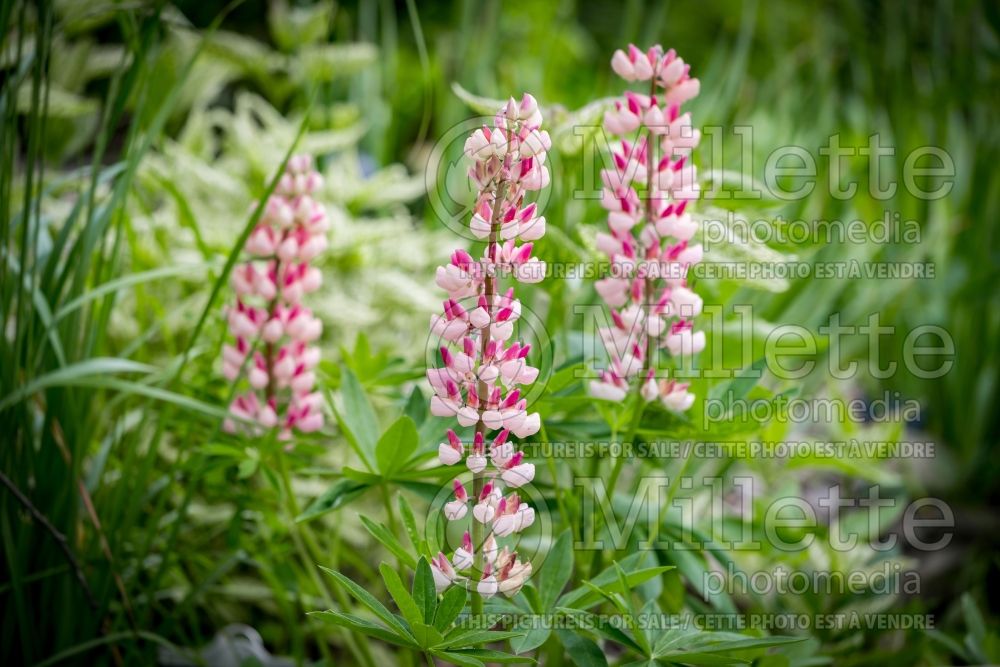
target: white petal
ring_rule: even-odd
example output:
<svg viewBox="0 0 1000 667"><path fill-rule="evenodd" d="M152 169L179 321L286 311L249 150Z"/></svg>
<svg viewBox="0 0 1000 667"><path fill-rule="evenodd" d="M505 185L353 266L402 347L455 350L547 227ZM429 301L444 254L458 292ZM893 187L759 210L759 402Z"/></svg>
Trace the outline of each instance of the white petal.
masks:
<svg viewBox="0 0 1000 667"><path fill-rule="evenodd" d="M438 451L438 458L442 465L452 465L458 462L463 455L448 443L440 443Z"/></svg>
<svg viewBox="0 0 1000 667"><path fill-rule="evenodd" d="M445 504L444 508L444 512L447 519L453 521L462 519L466 514L468 510L467 503L459 500L454 500Z"/></svg>
<svg viewBox="0 0 1000 667"><path fill-rule="evenodd" d="M524 463L504 471L501 475L502 479L512 488L518 488L532 481L535 474L535 466L530 463Z"/></svg>
<svg viewBox="0 0 1000 667"><path fill-rule="evenodd" d="M474 473L480 473L486 468L486 460L485 456L479 455L471 455L467 457L466 462L469 470Z"/></svg>

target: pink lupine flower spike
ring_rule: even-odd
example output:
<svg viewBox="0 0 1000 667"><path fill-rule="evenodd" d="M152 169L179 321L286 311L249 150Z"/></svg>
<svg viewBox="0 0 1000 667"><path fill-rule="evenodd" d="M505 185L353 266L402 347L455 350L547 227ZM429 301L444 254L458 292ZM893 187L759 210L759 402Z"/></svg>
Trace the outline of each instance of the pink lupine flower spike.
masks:
<svg viewBox="0 0 1000 667"><path fill-rule="evenodd" d="M515 495L503 496L503 487L516 488L532 482L536 468L514 449L510 436L523 439L539 431L541 423L538 413L529 413L521 388L534 382L539 370L527 364L530 346L511 339L522 309L512 287L501 291L501 278L508 276L521 283L537 283L544 277L545 263L533 256L533 243L545 234L545 220L534 203L525 203L526 193L544 188L550 180L545 156L552 144L547 132L540 129L542 118L535 99L526 93L519 102L512 98L499 110L492 125L476 130L465 143L465 155L473 162L468 175L479 192L470 225L473 236L488 243L480 260L461 248L453 252L447 265L437 268L436 283L449 294L441 314L431 318L431 332L443 342L439 350L440 366L426 371L433 392L431 414L454 418L460 426L475 427L473 441L465 444L450 430L438 449L441 465L454 465L463 460L474 478L471 495L456 479L454 499L444 505L445 516L455 522L466 518L466 497L473 500L471 527L449 561L440 553L435 566L435 582L468 581L478 595L473 598L473 609L482 609L482 600L500 592L513 597L531 575L531 564L520 560L506 547L499 553L497 540L528 528L534 521L534 512Z"/></svg>
<svg viewBox="0 0 1000 667"><path fill-rule="evenodd" d="M687 272L702 259L702 246L690 243L698 228L689 211L689 205L698 198L699 188L691 156L700 139L700 132L692 126L690 114L680 112L681 105L699 94L700 82L689 74L690 67L671 50L665 52L658 44L644 52L631 44L627 51L616 50L610 65L626 81L649 82L649 95L628 92L604 115L604 126L609 134L621 136L637 132L637 140L622 139L613 147L611 168L602 171L602 205L607 211L608 233L598 234L597 245L621 271L596 283L595 289L609 307L612 326L599 329L611 361L589 388L595 398L621 402L635 386L646 403L659 399L667 409L677 412L688 410L695 401L686 384L658 377L654 358L659 347L676 356L691 356L705 347L705 332L694 331L693 320L702 311L702 300L688 285Z"/></svg>
<svg viewBox="0 0 1000 667"><path fill-rule="evenodd" d="M320 288L321 272L309 263L326 248L328 225L324 206L311 197L322 184L322 178L312 167L309 156L299 155L291 158L255 229L251 232L244 249L249 258L234 269L231 280L236 297L235 303L227 308L227 321L236 345L225 345L223 351L223 376L234 382L241 368L246 368L250 391L237 396L228 409L232 417L225 420L224 429L228 432L260 433L266 429L278 428L281 439L289 439L294 431L311 432L320 429L324 423L321 395L314 391L316 367L320 357L319 349L312 344L322 332L322 324L302 302L303 296ZM247 360L252 344L256 343L256 351L251 359Z"/></svg>

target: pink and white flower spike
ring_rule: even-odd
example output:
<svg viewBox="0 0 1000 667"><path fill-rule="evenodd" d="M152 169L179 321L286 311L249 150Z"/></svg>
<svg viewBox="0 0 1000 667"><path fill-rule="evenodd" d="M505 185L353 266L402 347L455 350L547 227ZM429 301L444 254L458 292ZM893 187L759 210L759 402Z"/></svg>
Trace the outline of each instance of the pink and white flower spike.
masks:
<svg viewBox="0 0 1000 667"><path fill-rule="evenodd" d="M230 280L237 299L227 309L227 322L236 343L223 348L223 374L229 381L238 381L241 368L246 373L250 389L236 398L228 408L232 416L223 423L225 431L257 434L278 427L281 439L289 439L295 431L305 433L319 430L324 424L321 395L314 391L316 367L320 357L319 348L313 345L322 332L322 324L302 302L306 295L317 290L321 284L321 271L310 264L327 246L328 223L325 208L312 197L322 183L322 177L314 170L310 156L298 155L290 159L256 226L245 244L246 261L235 267Z"/></svg>
<svg viewBox="0 0 1000 667"><path fill-rule="evenodd" d="M469 225L473 236L487 243L479 260L463 248L453 251L447 264L437 269L436 284L448 293L441 315L432 316L430 328L439 343L440 364L427 370L427 377L434 394L431 400L431 414L452 418L462 427L474 427L472 440L463 443L451 429L437 451L442 466L465 462L455 472L471 471L474 485L469 493L456 478L453 497L443 508L448 521L470 521L471 527L450 560L439 554L434 578L440 588L451 582L468 580L481 599L500 592L513 597L532 573L530 563L522 563L506 546L499 557L497 540L530 527L535 513L514 493L505 498L503 488L518 488L531 482L536 470L510 438L527 438L541 429L540 414L529 412L522 388L535 382L539 371L527 362L531 346L512 339L522 308L511 285L504 291L499 284L504 277L516 283L537 283L545 277L545 263L533 255L534 243L544 235L546 224L535 203L525 202L527 193L545 188L550 179L545 157L552 144L548 133L541 129L542 117L535 99L526 93L519 102L512 98L498 111L491 126L479 128L466 140L464 153L471 162L469 177L479 193ZM467 500L474 502L472 516L467 518Z"/></svg>
<svg viewBox="0 0 1000 667"><path fill-rule="evenodd" d="M601 173L603 185L602 204L607 211L608 233L598 234L597 246L620 271L595 283L596 290L609 307L612 325L599 331L611 361L589 388L592 397L621 402L636 385L644 401L660 400L667 409L677 412L688 410L695 399L684 384L659 377L654 358L661 347L676 357L698 354L705 346L705 332L694 331L693 320L702 310L702 300L687 283L689 269L702 260L702 247L691 242L699 227L690 215L690 207L700 194L691 153L700 141L700 132L692 126L690 114L681 112L681 105L699 94L700 82L690 76L690 68L672 49L665 52L658 44L644 52L631 44L627 50L617 50L611 61L612 70L628 82L647 82L648 95L629 91L604 115L605 132L622 138L612 146L612 166Z"/></svg>

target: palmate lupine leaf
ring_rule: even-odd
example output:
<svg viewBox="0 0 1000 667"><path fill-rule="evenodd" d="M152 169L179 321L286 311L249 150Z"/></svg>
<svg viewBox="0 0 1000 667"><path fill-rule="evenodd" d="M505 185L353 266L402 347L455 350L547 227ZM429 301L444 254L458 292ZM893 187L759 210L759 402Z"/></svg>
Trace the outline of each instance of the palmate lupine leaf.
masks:
<svg viewBox="0 0 1000 667"><path fill-rule="evenodd" d="M613 565L620 589L620 595L616 594L622 600L627 611L625 614L628 619L635 638L642 648L645 655L647 655L651 652L652 646L644 629L640 624L637 619L641 612L636 608L634 598L631 594L633 585L629 583L625 574L618 562L614 562Z"/></svg>
<svg viewBox="0 0 1000 667"><path fill-rule="evenodd" d="M416 549L418 553L424 553L430 550L426 547L425 540L420 538L412 508L403 494L398 494L397 505L408 537L412 546Z"/></svg>
<svg viewBox="0 0 1000 667"><path fill-rule="evenodd" d="M369 592L341 573L325 567L320 568L326 572L340 583L354 599L360 602L402 638L406 639L415 644L415 640L402 619L393 614Z"/></svg>
<svg viewBox="0 0 1000 667"><path fill-rule="evenodd" d="M364 526L372 536L380 542L397 558L404 564L413 569L416 565L416 560L410 551L404 547L391 531L383 524L374 521L361 514L360 518Z"/></svg>
<svg viewBox="0 0 1000 667"><path fill-rule="evenodd" d="M765 649L804 641L806 638L788 637L753 637L727 632L707 632L686 628L671 628L661 634L654 645L652 657L666 661L700 665L735 664L749 664L754 659L761 656Z"/></svg>
<svg viewBox="0 0 1000 667"><path fill-rule="evenodd" d="M427 559L423 558L418 561L411 590L411 594L419 609L424 623L432 623L435 617L437 605L437 595L433 578Z"/></svg>
<svg viewBox="0 0 1000 667"><path fill-rule="evenodd" d="M404 415L391 425L379 439L375 448L375 456L378 469L384 478L388 479L392 477L395 472L404 468L411 454L416 451L418 439L416 427L412 419Z"/></svg>
<svg viewBox="0 0 1000 667"><path fill-rule="evenodd" d="M327 621L361 634L377 638L390 643L410 648L420 648L415 640L409 640L405 636L374 623L348 613L331 610L316 612L310 614Z"/></svg>
<svg viewBox="0 0 1000 667"><path fill-rule="evenodd" d="M552 629L543 623L538 626L529 628L527 632L520 636L511 640L511 647L516 653L521 654L534 650L545 643L551 635Z"/></svg>
<svg viewBox="0 0 1000 667"><path fill-rule="evenodd" d="M629 583L624 571L616 564L617 590L585 583L591 590L613 605L622 616L624 623L610 623L603 617L573 608L560 607L559 611L571 618L577 618L579 626L588 632L614 642L644 658L650 663L678 663L698 665L720 665L747 664L764 653L766 649L804 641L803 637L755 637L729 632L707 632L693 628L670 627L660 630L640 622L641 618L662 615L656 600L650 600L640 611L634 606L630 592L633 585ZM557 634L572 657L578 651L585 661L589 653L587 645L578 643L579 635L561 629Z"/></svg>
<svg viewBox="0 0 1000 667"><path fill-rule="evenodd" d="M645 636L633 638L614 626L599 623L599 619L585 611L603 601L611 602L624 617L631 619L628 624L635 627L634 610L630 608L629 592L637 586L675 568L671 566L641 567L647 557L646 553L635 553L605 569L593 579L566 593L553 602L547 601L559 594L562 588L554 583L545 587L535 611L550 614L554 611L566 618L576 617L586 621L586 627L596 627L596 632L642 654L648 654L652 651ZM594 642L574 632L564 629L557 629L556 634L576 664L607 664L603 654ZM527 630L519 639L513 639L510 646L519 653L535 649L545 642L552 631L545 625ZM558 538L549 557L554 559L552 576L556 575L556 566L565 560L565 546L571 544L571 536L568 532ZM573 556L570 550L569 561L571 566ZM546 603L540 603L543 595Z"/></svg>
<svg viewBox="0 0 1000 667"><path fill-rule="evenodd" d="M305 522L316 518L347 504L364 493L370 485L349 479L340 479L328 488L324 493L319 496L296 518L296 522Z"/></svg>
<svg viewBox="0 0 1000 667"><path fill-rule="evenodd" d="M517 656L490 649L469 649L465 650L446 651L438 653L444 658L452 660L458 664L481 665L492 663L508 664L527 663L531 663L535 662L533 659L522 656ZM458 662L462 660L467 662Z"/></svg>
<svg viewBox="0 0 1000 667"><path fill-rule="evenodd" d="M435 623L438 605L436 589L430 567L426 559L421 557L417 563L411 590L411 598L419 615L419 621L411 623L411 627L421 646L426 648L451 647L455 643L445 639ZM395 572L384 562L380 567L387 585L395 586ZM449 609L440 622L446 627L451 624L443 622L454 612ZM464 607L465 592L459 587L455 587L462 593L461 600ZM481 643L477 641L471 641L464 645ZM405 598L405 589L398 592ZM453 602L453 606L459 606Z"/></svg>
<svg viewBox="0 0 1000 667"><path fill-rule="evenodd" d="M602 595L594 589L605 588L615 584L618 580L617 572L612 566L604 570L585 585L574 589L561 596L557 602L557 606L579 609L587 609L600 602ZM630 587L634 587L667 571L674 569L674 566L658 566L642 568L638 566L646 557L647 553L643 552L630 555L620 561L620 566L625 573L625 579Z"/></svg>
<svg viewBox="0 0 1000 667"><path fill-rule="evenodd" d="M539 600L538 601L540 610L544 611L553 607L572 575L573 571L574 558L572 545L573 541L572 531L568 528L562 532L549 549L542 570L543 575L540 579L538 585Z"/></svg>
<svg viewBox="0 0 1000 667"><path fill-rule="evenodd" d="M609 620L606 616L576 609L558 608L559 612L565 614L567 619L574 619L573 623L582 628L586 628L595 634L615 642L637 653L642 653L642 647L630 636L614 623ZM568 648L564 640L563 645Z"/></svg>
<svg viewBox="0 0 1000 667"><path fill-rule="evenodd" d="M359 472L344 468L345 479L340 479L311 503L309 507L296 518L297 522L307 521L332 511L358 497L367 489L384 479L397 478L397 473L406 472L407 467L414 462L410 458L416 450L419 437L415 424L409 416L403 415L386 430L374 445L370 446L377 424L374 412L354 374L344 366L342 377L343 410L330 400L342 431L358 455L369 469L376 470L381 474ZM411 541L416 547L420 544L412 510L400 495L400 506ZM387 540L389 535L373 524L370 530L375 530ZM393 551L402 549L402 545L391 542ZM375 460L374 468L369 462L373 455Z"/></svg>
<svg viewBox="0 0 1000 667"><path fill-rule="evenodd" d="M445 632L453 622L457 619L464 609L467 602L468 594L464 587L458 586L452 586L447 589L438 605L434 616L433 623L434 627L440 632Z"/></svg>
<svg viewBox="0 0 1000 667"><path fill-rule="evenodd" d="M463 628L459 627L444 637L438 648L453 648L501 641L522 635L520 631L505 631L484 629L476 627Z"/></svg>
<svg viewBox="0 0 1000 667"><path fill-rule="evenodd" d="M537 596L525 595L532 600L532 608L538 620L545 621L545 615L549 615L555 607L557 599L570 579L574 570L574 561L572 545L573 537L570 528L562 532L549 549L542 567L536 579L538 583ZM521 636L511 641L512 650L520 654L534 649L545 643L551 634L551 628L548 623L540 622ZM534 593L534 586L528 584L525 588L526 593Z"/></svg>
<svg viewBox="0 0 1000 667"><path fill-rule="evenodd" d="M376 470L375 451L378 439L379 428L375 413L363 389L354 374L346 366L342 369L341 394L343 409L338 409L336 403L332 404L339 424L349 442L370 471Z"/></svg>
<svg viewBox="0 0 1000 667"><path fill-rule="evenodd" d="M383 561L378 568L387 589L403 616L413 629L424 622L424 613L413 597L406 589L396 571Z"/></svg>
<svg viewBox="0 0 1000 667"><path fill-rule="evenodd" d="M592 640L580 634L561 629L556 631L557 636L574 664L583 667L608 667L607 659L599 646Z"/></svg>
<svg viewBox="0 0 1000 667"><path fill-rule="evenodd" d="M441 634L452 625L464 609L467 597L465 589L457 586L451 587L439 602L428 562L422 557L415 567L415 575L411 590L407 591L397 572L384 562L379 565L379 570L387 589L403 616L394 614L365 589L341 573L327 568L321 568L336 579L352 597L363 605L386 625L379 624L344 611L330 610L312 613L317 617L363 635L410 648L462 665L482 665L487 662L502 663L516 663L533 662L531 658L522 657L494 650L476 647L516 637L518 632L497 631L475 627L456 627L446 634Z"/></svg>

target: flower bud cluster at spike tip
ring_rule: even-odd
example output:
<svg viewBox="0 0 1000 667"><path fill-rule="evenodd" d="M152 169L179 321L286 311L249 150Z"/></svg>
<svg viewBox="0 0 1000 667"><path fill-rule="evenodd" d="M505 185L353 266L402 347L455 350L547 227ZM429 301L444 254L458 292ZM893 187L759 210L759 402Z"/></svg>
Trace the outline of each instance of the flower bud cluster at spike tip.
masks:
<svg viewBox="0 0 1000 667"><path fill-rule="evenodd" d="M293 431L310 432L318 430L324 423L321 395L314 391L315 370L320 358L319 349L312 344L322 333L322 324L302 302L303 296L320 288L323 275L310 262L326 249L329 226L325 208L311 196L322 184L322 176L313 170L310 156L300 155L291 158L273 193L266 202L261 218L243 246L248 259L234 268L230 281L237 299L227 307L227 321L235 343L225 345L223 351L223 376L235 382L242 368L246 374L251 390L237 396L230 406L232 417L224 421L225 431L257 434L267 429L278 428L283 439L290 438Z"/></svg>
<svg viewBox="0 0 1000 667"><path fill-rule="evenodd" d="M670 411L688 410L695 399L685 384L657 377L652 359L657 346L678 357L699 353L705 346L705 333L693 329L693 320L702 310L702 300L687 284L688 269L702 260L702 246L691 242L699 227L690 215L690 206L700 195L692 154L700 139L700 132L692 126L690 114L681 112L681 105L698 95L701 83L689 75L689 67L672 49L665 52L658 44L644 52L631 44L627 51L617 50L611 60L612 69L626 81L648 82L648 95L629 91L604 114L604 128L609 135L623 136L637 131L638 139L613 142L611 167L602 171L602 205L607 211L608 233L598 233L597 246L621 271L597 282L594 288L611 309L612 326L601 328L600 335L610 357L609 367L589 386L593 396L620 402L637 382L644 401L660 400Z"/></svg>
<svg viewBox="0 0 1000 667"><path fill-rule="evenodd" d="M514 551L498 548L497 541L531 526L536 515L515 490L533 480L536 468L516 448L511 438L526 438L540 431L540 415L528 412L522 388L536 381L539 371L527 363L531 346L512 339L522 309L513 287L499 288L500 279L506 275L521 283L538 283L545 274L545 263L532 255L533 243L543 236L547 225L536 204L525 201L527 193L547 187L550 179L545 161L552 142L547 132L541 129L542 117L535 99L526 93L519 102L512 98L498 111L493 124L474 131L465 144L465 154L472 163L468 175L478 193L469 228L475 238L487 241L483 256L477 259L464 249L454 250L447 265L437 268L436 283L448 293L441 313L431 317L431 332L441 343L438 352L440 364L426 371L433 392L431 414L454 418L460 427L475 427L474 440L464 443L452 429L439 447L439 461L444 465L460 465L474 474L481 485L474 498L458 480L454 481L453 498L443 508L447 520L477 522L483 527L484 544L474 544L468 530L462 545L450 559L442 552L432 559L432 569L439 592L454 582L476 576L475 590L485 598L500 592L513 597L530 576L532 564L520 561Z"/></svg>

